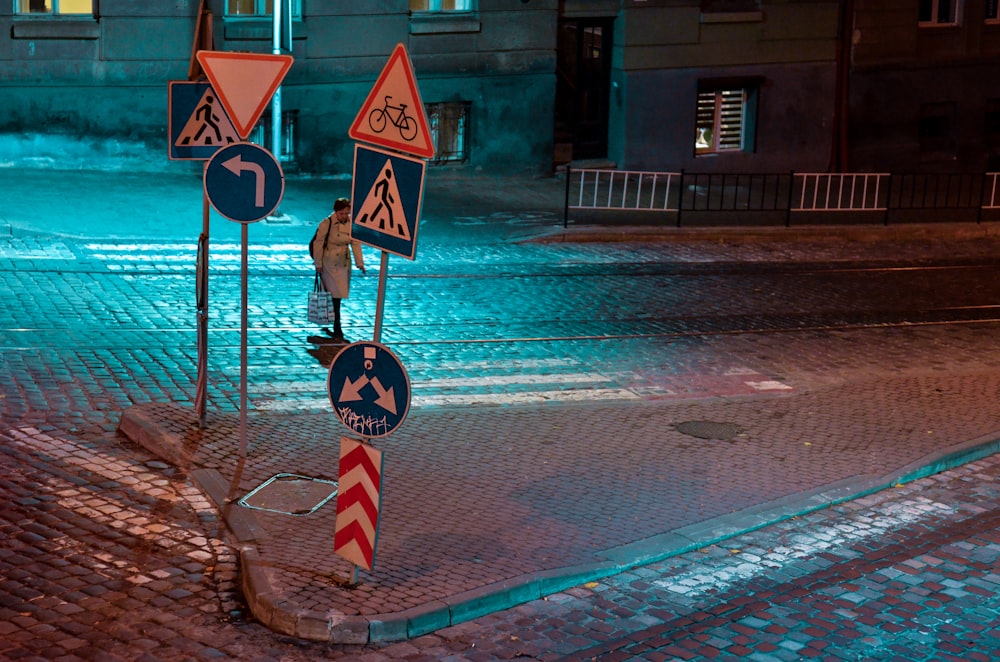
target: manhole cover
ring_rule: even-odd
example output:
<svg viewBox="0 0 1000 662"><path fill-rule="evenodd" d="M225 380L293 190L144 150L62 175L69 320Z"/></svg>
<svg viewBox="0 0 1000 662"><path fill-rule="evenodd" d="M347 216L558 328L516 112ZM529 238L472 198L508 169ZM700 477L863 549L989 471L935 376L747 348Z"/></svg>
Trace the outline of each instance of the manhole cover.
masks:
<svg viewBox="0 0 1000 662"><path fill-rule="evenodd" d="M742 428L735 423L706 421L687 421L675 425L675 430L684 434L702 439L713 440L722 440L727 441L731 440L737 436L742 432Z"/></svg>
<svg viewBox="0 0 1000 662"><path fill-rule="evenodd" d="M254 509L293 515L304 515L312 513L336 495L337 491L337 482L293 474L282 473L274 476L242 498L238 503L242 506Z"/></svg>

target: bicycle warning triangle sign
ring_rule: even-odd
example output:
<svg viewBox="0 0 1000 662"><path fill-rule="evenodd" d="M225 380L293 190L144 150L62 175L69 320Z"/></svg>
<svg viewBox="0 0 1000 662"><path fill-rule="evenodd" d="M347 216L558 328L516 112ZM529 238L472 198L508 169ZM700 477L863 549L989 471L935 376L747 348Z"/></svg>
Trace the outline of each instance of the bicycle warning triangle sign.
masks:
<svg viewBox="0 0 1000 662"><path fill-rule="evenodd" d="M427 116L419 94L409 57L401 42L395 48L349 130L349 136L355 140L369 143L425 158L433 158L434 152Z"/></svg>

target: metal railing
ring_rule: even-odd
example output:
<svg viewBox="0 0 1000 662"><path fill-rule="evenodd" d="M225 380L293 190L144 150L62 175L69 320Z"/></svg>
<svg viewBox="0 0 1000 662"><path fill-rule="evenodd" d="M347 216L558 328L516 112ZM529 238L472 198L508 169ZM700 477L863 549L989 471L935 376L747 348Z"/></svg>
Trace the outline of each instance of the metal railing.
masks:
<svg viewBox="0 0 1000 662"><path fill-rule="evenodd" d="M887 184L891 175L887 173L793 173L801 190L797 206L791 207L791 211L884 211L887 207L885 197L888 190Z"/></svg>
<svg viewBox="0 0 1000 662"><path fill-rule="evenodd" d="M718 174L569 168L567 172L564 225L568 225L570 210L614 211L661 214L674 217L679 228L684 217L726 212L739 225L748 213L769 212L773 221L790 225L794 216L800 218L849 214L854 218L879 218L887 225L891 216L900 221L911 220L929 212L955 211L981 222L984 210L1000 210L1000 173L941 173L937 174L885 173L742 173Z"/></svg>
<svg viewBox="0 0 1000 662"><path fill-rule="evenodd" d="M982 195L982 209L1000 209L1000 173L986 173L984 176L984 183Z"/></svg>
<svg viewBox="0 0 1000 662"><path fill-rule="evenodd" d="M664 172L625 171L602 169L591 169L587 170L574 170L580 177L577 197L571 205L569 185L567 188L567 208L654 210L661 211L677 211L677 189L674 183L679 180L680 173Z"/></svg>
<svg viewBox="0 0 1000 662"><path fill-rule="evenodd" d="M681 189L683 193L680 208L684 211L695 212L718 211L746 211L757 212L782 211L787 208L791 191L788 174L716 174L682 173Z"/></svg>
<svg viewBox="0 0 1000 662"><path fill-rule="evenodd" d="M971 209L981 207L985 180L990 177L991 173L943 173L941 174L898 174L893 176L891 196L889 202L893 209Z"/></svg>

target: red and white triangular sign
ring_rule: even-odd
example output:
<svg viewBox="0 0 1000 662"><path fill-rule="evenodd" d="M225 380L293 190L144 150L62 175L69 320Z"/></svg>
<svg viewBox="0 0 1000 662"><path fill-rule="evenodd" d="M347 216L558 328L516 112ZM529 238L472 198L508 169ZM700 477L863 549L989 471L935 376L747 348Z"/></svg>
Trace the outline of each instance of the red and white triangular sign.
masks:
<svg viewBox="0 0 1000 662"><path fill-rule="evenodd" d="M419 94L409 57L403 45L398 43L349 130L349 136L356 140L385 147L424 158L433 158L434 152L427 116Z"/></svg>
<svg viewBox="0 0 1000 662"><path fill-rule="evenodd" d="M210 51L197 51L197 58L241 138L246 139L293 63L293 58L289 55Z"/></svg>

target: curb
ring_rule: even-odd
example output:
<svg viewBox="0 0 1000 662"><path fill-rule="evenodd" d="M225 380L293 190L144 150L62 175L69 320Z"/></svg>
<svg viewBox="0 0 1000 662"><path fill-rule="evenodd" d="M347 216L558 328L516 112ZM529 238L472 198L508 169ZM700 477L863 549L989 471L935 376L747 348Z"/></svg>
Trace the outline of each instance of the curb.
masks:
<svg viewBox="0 0 1000 662"><path fill-rule="evenodd" d="M868 241L914 239L980 239L1000 236L1000 223L942 223L916 223L885 225L841 225L827 224L788 226L731 226L719 227L697 226L681 227L662 225L575 225L519 238L514 243L612 243L617 242L686 241L721 242L733 244L747 244L766 241L809 240L835 240Z"/></svg>

